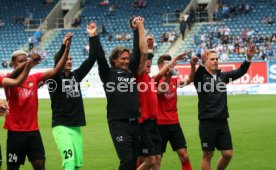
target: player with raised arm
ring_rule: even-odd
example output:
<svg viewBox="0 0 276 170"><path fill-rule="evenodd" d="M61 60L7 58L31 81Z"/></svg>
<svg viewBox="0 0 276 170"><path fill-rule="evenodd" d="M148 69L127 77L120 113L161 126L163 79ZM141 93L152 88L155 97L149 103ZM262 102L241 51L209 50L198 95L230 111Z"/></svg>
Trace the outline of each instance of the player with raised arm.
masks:
<svg viewBox="0 0 276 170"><path fill-rule="evenodd" d="M168 141L169 141L171 145L173 150L177 152L179 158L181 163L182 170L191 170L192 168L188 155L187 150L187 145L185 137L179 122L177 103L177 88L181 88L189 84L193 81L194 77L195 70L195 66L198 60L197 56L192 58L190 62L191 68L190 74L188 78L183 78L173 77L173 67L165 74L163 76L159 82L158 87L159 87L158 92L158 103L159 105L158 110L158 114L159 118L157 122L162 141L161 149L162 153L162 157L165 152ZM158 69L160 70L168 65L171 60L171 55L163 55L158 58Z"/></svg>
<svg viewBox="0 0 276 170"><path fill-rule="evenodd" d="M78 169L83 166L83 139L82 134L81 127L86 125L85 115L83 102L80 84L83 79L89 72L93 66L96 60L95 58L92 58L93 53L90 53L88 58L76 69L72 71L72 62L73 60L69 54L65 65L62 70L52 78L51 83L49 83L49 92L51 100L52 116L52 132L59 151L62 158L62 167L66 170L74 170ZM58 63L66 47L66 37L72 35L68 34L64 39L63 43L59 52L55 56L55 65ZM97 36L95 24L90 24L87 29L89 37Z"/></svg>
<svg viewBox="0 0 276 170"><path fill-rule="evenodd" d="M68 54L71 41L71 36L66 39L66 45L65 50L61 59L55 68L48 70L44 72L39 72L28 76L21 86L17 87L4 87L7 100L10 108L10 112L5 118L4 128L8 130L7 135L7 170L15 170L19 169L21 164L24 164L26 155L35 170L45 170L45 152L43 144L38 125L38 88L44 84L44 82L53 77L62 69L67 59ZM12 64L15 69L27 60L27 54L22 52L16 53L15 51L12 56Z"/></svg>
<svg viewBox="0 0 276 170"><path fill-rule="evenodd" d="M229 116L227 102L227 89L226 84L239 78L243 76L247 71L250 65L252 58L255 53L255 46L252 44L248 46L246 54L247 58L241 65L238 69L232 71L226 72L221 72L218 66L218 53L214 50L207 50L202 56L202 64L198 68L195 74L194 85L197 90L198 98L198 108L199 130L200 137L201 141L201 145L203 153L203 158L201 164L201 170L211 170L211 160L213 156L215 148L216 148L221 152L221 156L218 161L216 169L219 170L224 170L228 165L233 155L233 149L231 136L228 123L228 118Z"/></svg>
<svg viewBox="0 0 276 170"><path fill-rule="evenodd" d="M133 20L138 23L135 27L134 31L133 52L131 57L130 54L129 49L122 47L118 47L113 50L109 60L111 67L109 66L98 36L93 36L89 38L90 46L90 51L97 60L100 78L103 83L103 87L105 91L107 100L107 117L110 134L120 162L119 169L122 170L136 170L136 162L138 153L139 137L138 117L140 116L139 107L139 101L136 80L134 76L137 72L141 72L143 68L139 60L144 60L147 56L147 48L142 40L137 38L144 36L144 29L143 18L137 17ZM138 48L142 49L140 52Z"/></svg>

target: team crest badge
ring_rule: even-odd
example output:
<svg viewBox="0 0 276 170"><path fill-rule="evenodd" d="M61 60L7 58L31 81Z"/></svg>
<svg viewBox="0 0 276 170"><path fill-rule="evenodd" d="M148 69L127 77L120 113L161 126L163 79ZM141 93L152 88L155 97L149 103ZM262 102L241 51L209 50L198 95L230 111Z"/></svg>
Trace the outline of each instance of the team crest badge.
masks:
<svg viewBox="0 0 276 170"><path fill-rule="evenodd" d="M174 90L176 88L175 84L173 84L172 87Z"/></svg>
<svg viewBox="0 0 276 170"><path fill-rule="evenodd" d="M33 82L28 82L28 86L31 87L33 86Z"/></svg>

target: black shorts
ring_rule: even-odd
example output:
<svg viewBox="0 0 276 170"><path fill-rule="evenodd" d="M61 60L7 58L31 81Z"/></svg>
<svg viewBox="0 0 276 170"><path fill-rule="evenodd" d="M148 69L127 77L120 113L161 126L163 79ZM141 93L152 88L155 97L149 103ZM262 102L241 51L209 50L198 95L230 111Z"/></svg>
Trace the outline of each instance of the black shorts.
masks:
<svg viewBox="0 0 276 170"><path fill-rule="evenodd" d="M7 155L6 153L7 164L10 165L17 164L15 165L24 164L26 155L28 156L29 161L40 160L45 160L45 152L41 136L39 130L35 131L26 132L12 131L8 131L7 138Z"/></svg>
<svg viewBox="0 0 276 170"><path fill-rule="evenodd" d="M219 150L231 150L233 149L231 136L229 128L227 119L212 119L210 120L200 120L199 127L199 131L201 142L202 150L208 151L212 151L216 148Z"/></svg>
<svg viewBox="0 0 276 170"><path fill-rule="evenodd" d="M116 150L118 156L120 160L120 165L119 169L122 170L126 169L129 170L135 170L136 168L136 163L138 155L139 147L139 125L137 119L135 120L116 120L110 121L108 122L110 134L111 134L112 140Z"/></svg>
<svg viewBox="0 0 276 170"><path fill-rule="evenodd" d="M159 125L159 130L161 137L162 141L161 150L163 154L166 150L166 148L168 141L169 141L173 150L175 151L179 149L186 148L187 148L186 143L186 141L181 127L179 123L177 124Z"/></svg>
<svg viewBox="0 0 276 170"><path fill-rule="evenodd" d="M139 155L142 156L148 156L161 155L161 137L159 131L158 126L155 119L149 119L140 124L140 137L141 135L140 144Z"/></svg>

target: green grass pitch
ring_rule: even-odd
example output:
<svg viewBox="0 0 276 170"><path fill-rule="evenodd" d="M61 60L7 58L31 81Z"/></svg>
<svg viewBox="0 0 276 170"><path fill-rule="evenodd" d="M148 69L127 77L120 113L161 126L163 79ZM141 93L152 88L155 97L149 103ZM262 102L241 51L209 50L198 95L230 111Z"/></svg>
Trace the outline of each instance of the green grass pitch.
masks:
<svg viewBox="0 0 276 170"><path fill-rule="evenodd" d="M234 147L234 156L228 168L230 170L276 170L276 106L276 95L235 95L233 96L228 96L228 103L230 115L229 123ZM106 99L84 99L86 114L87 126L82 129L84 141L84 165L83 170L116 170L118 166L118 159L113 146L108 130L106 116ZM180 121L188 144L188 151L192 165L194 170L199 170L202 155L199 141L197 113L197 96L186 96L184 97L179 97L178 104ZM51 128L51 112L49 100L39 100L39 124L46 152L46 169L51 170L61 170L61 159L52 135ZM161 165L161 169L168 170L180 170L180 163L176 153L172 152L171 147L167 146L167 151L164 155ZM3 164L2 168L6 170L6 132L3 128L0 132L0 141L2 146ZM21 166L21 170L28 170L32 169L30 164L26 158L25 166ZM213 169L215 169L216 161L220 154L217 150L212 162ZM0 123L3 124L3 118L1 118Z"/></svg>

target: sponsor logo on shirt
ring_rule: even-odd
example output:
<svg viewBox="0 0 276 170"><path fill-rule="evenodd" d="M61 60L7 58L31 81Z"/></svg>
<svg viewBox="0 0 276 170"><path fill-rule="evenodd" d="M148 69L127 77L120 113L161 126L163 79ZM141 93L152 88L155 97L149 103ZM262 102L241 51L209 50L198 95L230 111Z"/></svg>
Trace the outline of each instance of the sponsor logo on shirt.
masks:
<svg viewBox="0 0 276 170"><path fill-rule="evenodd" d="M128 78L122 77L118 77L118 81L123 82L121 81L126 82L134 82L135 80L135 78Z"/></svg>
<svg viewBox="0 0 276 170"><path fill-rule="evenodd" d="M74 77L72 79L68 80L64 79L66 80L62 80L62 89L63 87L62 91L65 92L66 92L66 97L69 98L75 98L80 97L80 92L78 87L79 85L78 81L77 83Z"/></svg>
<svg viewBox="0 0 276 170"><path fill-rule="evenodd" d="M35 95L34 94L33 90L31 89L23 88L19 88L18 95L18 96L23 97L27 97Z"/></svg>

